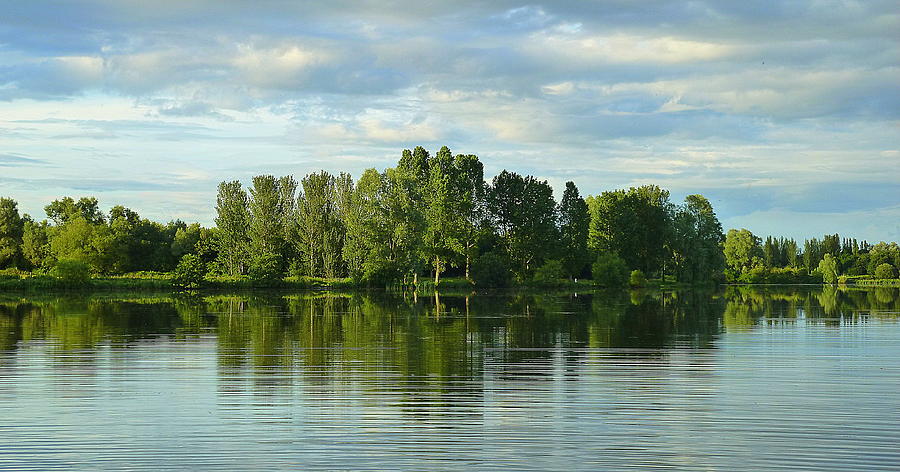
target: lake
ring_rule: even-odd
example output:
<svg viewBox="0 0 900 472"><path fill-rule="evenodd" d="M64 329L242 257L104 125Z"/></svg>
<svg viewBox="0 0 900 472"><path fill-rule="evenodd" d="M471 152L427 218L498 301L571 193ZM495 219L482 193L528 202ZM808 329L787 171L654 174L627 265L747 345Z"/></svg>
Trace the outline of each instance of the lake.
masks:
<svg viewBox="0 0 900 472"><path fill-rule="evenodd" d="M131 294L0 294L0 469L45 470L59 469L234 470L262 469L447 470L896 470L900 467L900 299L897 289L767 288L730 287L716 291L649 291L578 293L482 293L475 295L409 296L377 294L282 293L187 296Z"/></svg>

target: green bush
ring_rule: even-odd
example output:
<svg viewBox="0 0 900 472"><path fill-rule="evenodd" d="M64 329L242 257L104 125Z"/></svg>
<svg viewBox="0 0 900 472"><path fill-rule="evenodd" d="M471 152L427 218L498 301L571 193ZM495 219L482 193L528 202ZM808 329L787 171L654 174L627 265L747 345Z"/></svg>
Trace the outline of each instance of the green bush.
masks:
<svg viewBox="0 0 900 472"><path fill-rule="evenodd" d="M249 269L249 277L255 284L270 285L281 281L283 276L281 269L281 261L279 255L268 253L263 253L252 258Z"/></svg>
<svg viewBox="0 0 900 472"><path fill-rule="evenodd" d="M502 256L491 251L480 256L473 261L471 269L471 275L477 287L495 287L499 288L508 286L512 279L512 274L507 260Z"/></svg>
<svg viewBox="0 0 900 472"><path fill-rule="evenodd" d="M548 260L541 266L537 268L533 276L533 282L542 285L548 285L559 284L564 275L564 270L562 262L558 260Z"/></svg>
<svg viewBox="0 0 900 472"><path fill-rule="evenodd" d="M647 280L644 274L641 270L633 270L630 275L629 280L629 285L633 287L643 287L647 285Z"/></svg>
<svg viewBox="0 0 900 472"><path fill-rule="evenodd" d="M592 265L592 275L595 283L608 287L620 287L627 284L629 277L629 273L625 261L615 254L611 253L602 253Z"/></svg>
<svg viewBox="0 0 900 472"><path fill-rule="evenodd" d="M90 281L91 273L89 266L85 263L81 261L68 259L63 259L58 261L51 271L51 275L65 284L75 286L85 285Z"/></svg>
<svg viewBox="0 0 900 472"><path fill-rule="evenodd" d="M893 279L897 277L897 274L894 267L888 263L882 263L876 267L874 275L876 279Z"/></svg>
<svg viewBox="0 0 900 472"><path fill-rule="evenodd" d="M193 254L185 254L179 262L175 270L172 281L175 286L188 289L200 287L203 284L206 271L205 265L199 257Z"/></svg>
<svg viewBox="0 0 900 472"><path fill-rule="evenodd" d="M0 270L0 280L10 280L14 279L16 280L20 279L24 276L28 276L28 273L16 268L8 268L6 269Z"/></svg>

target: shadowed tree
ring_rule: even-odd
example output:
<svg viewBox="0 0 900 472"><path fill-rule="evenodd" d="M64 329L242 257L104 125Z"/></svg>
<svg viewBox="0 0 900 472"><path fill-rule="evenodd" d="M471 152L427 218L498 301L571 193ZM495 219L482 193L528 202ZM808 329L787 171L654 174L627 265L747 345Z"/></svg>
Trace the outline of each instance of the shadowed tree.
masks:
<svg viewBox="0 0 900 472"><path fill-rule="evenodd" d="M543 260L556 254L559 239L557 227L556 203L553 198L552 187L545 181L539 181L530 176L524 178L518 174L504 170L493 179L488 195L488 200L492 219L509 257L521 278L527 277L531 270Z"/></svg>
<svg viewBox="0 0 900 472"><path fill-rule="evenodd" d="M563 268L568 277L578 277L584 270L589 261L588 246L588 235L590 219L586 202L581 198L574 182L568 181L559 206L560 240Z"/></svg>
<svg viewBox="0 0 900 472"><path fill-rule="evenodd" d="M684 204L678 207L673 218L673 232L670 245L672 249L676 275L679 281L690 283L715 280L717 276L721 274L724 264L724 259L721 248L724 238L721 225L717 218L709 201L701 195L689 195L685 200Z"/></svg>

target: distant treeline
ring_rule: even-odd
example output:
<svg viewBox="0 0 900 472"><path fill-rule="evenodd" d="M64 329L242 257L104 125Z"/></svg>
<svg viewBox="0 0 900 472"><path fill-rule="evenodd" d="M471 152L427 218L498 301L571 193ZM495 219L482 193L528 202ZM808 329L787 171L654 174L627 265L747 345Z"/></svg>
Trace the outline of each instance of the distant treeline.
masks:
<svg viewBox="0 0 900 472"><path fill-rule="evenodd" d="M0 198L0 268L46 271L81 263L98 275L139 271L180 272L275 281L289 275L333 278L350 277L363 285L418 284L427 275L437 285L444 274L468 278L483 286L502 286L514 282L550 281L566 278L591 278L603 285L620 285L647 277L690 284L723 282L818 282L835 280L840 274L893 278L900 259L897 243L871 245L835 235L805 241L802 248L795 240L768 237L765 242L745 229L724 233L710 202L701 195L690 195L680 205L669 201L669 191L653 185L610 191L583 199L574 183L569 181L558 203L548 182L505 170L486 183L481 162L476 155L453 155L446 146L433 155L421 147L404 151L396 167L382 171L368 168L356 182L349 174L310 173L298 182L291 176L259 175L246 190L239 181L222 182L217 189L215 228L175 221L164 224L147 220L128 208L116 206L104 215L95 198L63 198L45 206L47 219L39 222L27 215L20 217L15 200Z"/></svg>

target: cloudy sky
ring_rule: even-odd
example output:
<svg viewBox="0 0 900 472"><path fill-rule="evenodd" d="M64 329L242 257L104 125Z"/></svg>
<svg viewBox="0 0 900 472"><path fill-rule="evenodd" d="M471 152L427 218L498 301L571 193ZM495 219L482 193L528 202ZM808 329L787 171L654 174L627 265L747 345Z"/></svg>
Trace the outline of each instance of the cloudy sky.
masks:
<svg viewBox="0 0 900 472"><path fill-rule="evenodd" d="M217 182L265 173L302 175L320 169L353 172L394 165L402 149L418 145L480 155L490 177L505 168L546 178L557 188L574 179L584 195L651 182L670 189L675 201L696 192L711 198L725 227L746 227L757 233L807 237L834 231L870 240L900 240L900 13L895 0L840 0L779 1L555 0L551 2L382 0L264 1L259 2L107 0L53 2L29 0L0 3L0 195L17 198L23 211L42 216L42 205L63 195L99 197L104 209L120 202L155 220L181 219L211 223Z"/></svg>

